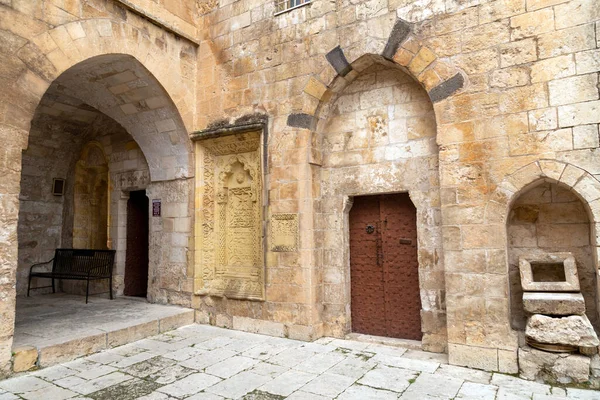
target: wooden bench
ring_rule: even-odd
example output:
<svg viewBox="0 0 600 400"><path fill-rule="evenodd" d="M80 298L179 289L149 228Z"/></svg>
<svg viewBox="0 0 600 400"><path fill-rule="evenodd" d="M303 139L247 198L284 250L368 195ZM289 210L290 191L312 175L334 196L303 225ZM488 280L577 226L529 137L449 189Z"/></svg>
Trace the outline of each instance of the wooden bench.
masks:
<svg viewBox="0 0 600 400"><path fill-rule="evenodd" d="M30 268L27 296L29 297L30 289L52 288L53 293L55 293L55 279L78 280L83 280L87 281L86 292L86 304L88 303L89 291L89 284L91 280L100 280L105 279L109 280L110 294L110 299L113 299L112 286L112 274L115 254L115 250L72 249L56 249L54 258L46 262L34 264ZM52 285L40 287L31 288L31 279L35 277L52 279ZM52 271L34 271L34 268L41 267L52 263Z"/></svg>

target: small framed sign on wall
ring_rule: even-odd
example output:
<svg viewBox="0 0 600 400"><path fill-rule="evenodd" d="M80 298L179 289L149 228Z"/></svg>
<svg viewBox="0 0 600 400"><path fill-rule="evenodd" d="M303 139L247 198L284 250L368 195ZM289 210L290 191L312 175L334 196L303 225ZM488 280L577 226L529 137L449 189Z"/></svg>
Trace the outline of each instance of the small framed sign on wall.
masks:
<svg viewBox="0 0 600 400"><path fill-rule="evenodd" d="M55 196L60 196L64 195L65 187L65 179L59 178L53 178L52 193Z"/></svg>
<svg viewBox="0 0 600 400"><path fill-rule="evenodd" d="M153 199L152 202L152 216L161 216L161 200L159 199Z"/></svg>

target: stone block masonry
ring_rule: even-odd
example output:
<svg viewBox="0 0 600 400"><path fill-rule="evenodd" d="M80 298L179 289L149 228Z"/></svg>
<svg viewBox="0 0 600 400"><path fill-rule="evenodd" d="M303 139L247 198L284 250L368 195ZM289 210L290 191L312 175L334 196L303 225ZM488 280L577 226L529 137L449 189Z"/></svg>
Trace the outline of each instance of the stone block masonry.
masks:
<svg viewBox="0 0 600 400"><path fill-rule="evenodd" d="M598 330L598 224L600 220L599 95L600 45L597 2L588 0L550 0L394 1L336 2L317 0L276 16L271 0L176 1L96 0L53 3L0 0L0 87L0 139L5 145L0 152L0 241L2 248L0 283L0 368L9 373L16 293L21 293L26 262L73 238L68 203L47 195L48 179L75 169L62 156L94 126L103 125L99 112L116 123L137 143L137 149L106 142L113 185L109 236L114 237L120 265L124 265L126 212L121 192L143 185L149 197L162 200L165 214L150 219L150 249L149 300L194 306L197 319L226 327L313 339L323 335L343 337L352 331L348 215L354 196L406 192L417 209L419 281L424 350L447 352L451 363L516 374L520 339L525 327L517 259L527 253L572 252L588 320ZM264 294L253 299L237 298L235 284L220 291L235 295L219 297L193 291L200 270L217 286L224 289L229 271L220 264L213 269L195 268L205 244L193 230L205 205L195 203L206 169L189 138L190 134L258 114L265 116L263 137L257 151L263 167L259 218L250 225L261 226ZM272 215L292 215L297 224L297 240L283 252L270 235ZM237 264L233 267L248 283L259 279L256 269ZM80 103L60 101L60 96L75 97ZM556 359L550 369L567 362ZM223 214L239 217L235 209Z"/></svg>

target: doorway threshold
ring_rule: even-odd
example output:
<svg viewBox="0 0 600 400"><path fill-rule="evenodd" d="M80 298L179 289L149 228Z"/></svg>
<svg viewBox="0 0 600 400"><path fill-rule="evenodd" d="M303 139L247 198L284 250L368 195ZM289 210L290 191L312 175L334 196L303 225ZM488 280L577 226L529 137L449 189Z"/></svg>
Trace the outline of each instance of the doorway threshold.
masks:
<svg viewBox="0 0 600 400"><path fill-rule="evenodd" d="M411 350L422 350L422 343L421 341L406 339L377 336L358 333L353 332L346 335L345 339L368 343L379 344L395 347L403 348Z"/></svg>

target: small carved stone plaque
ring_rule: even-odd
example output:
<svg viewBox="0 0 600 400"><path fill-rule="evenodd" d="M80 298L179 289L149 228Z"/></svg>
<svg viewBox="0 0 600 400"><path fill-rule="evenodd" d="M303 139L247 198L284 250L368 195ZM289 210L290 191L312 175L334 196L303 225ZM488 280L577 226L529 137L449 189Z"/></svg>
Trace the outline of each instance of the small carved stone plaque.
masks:
<svg viewBox="0 0 600 400"><path fill-rule="evenodd" d="M276 252L286 252L297 251L298 243L298 214L274 214L271 216L270 227L270 235L271 251Z"/></svg>

